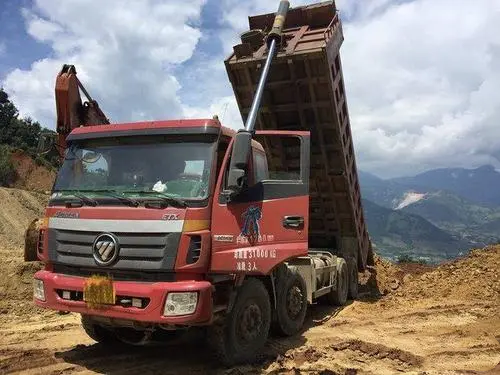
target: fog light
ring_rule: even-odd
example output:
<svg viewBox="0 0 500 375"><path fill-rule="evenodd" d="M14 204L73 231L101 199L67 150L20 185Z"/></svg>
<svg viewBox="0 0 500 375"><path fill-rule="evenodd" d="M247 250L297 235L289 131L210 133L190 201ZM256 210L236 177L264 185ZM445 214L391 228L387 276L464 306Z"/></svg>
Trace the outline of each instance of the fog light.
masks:
<svg viewBox="0 0 500 375"><path fill-rule="evenodd" d="M45 294L44 285L43 281L38 279L34 279L34 284L33 282L34 290L34 297L39 300L44 301L45 301Z"/></svg>
<svg viewBox="0 0 500 375"><path fill-rule="evenodd" d="M138 308L142 308L142 300L138 298L132 298L132 306Z"/></svg>
<svg viewBox="0 0 500 375"><path fill-rule="evenodd" d="M175 316L191 314L195 312L197 305L198 296L197 292L172 292L168 293L166 302L164 308L164 316Z"/></svg>
<svg viewBox="0 0 500 375"><path fill-rule="evenodd" d="M68 291L63 291L62 294L62 298L68 300L72 299L71 298L71 293Z"/></svg>

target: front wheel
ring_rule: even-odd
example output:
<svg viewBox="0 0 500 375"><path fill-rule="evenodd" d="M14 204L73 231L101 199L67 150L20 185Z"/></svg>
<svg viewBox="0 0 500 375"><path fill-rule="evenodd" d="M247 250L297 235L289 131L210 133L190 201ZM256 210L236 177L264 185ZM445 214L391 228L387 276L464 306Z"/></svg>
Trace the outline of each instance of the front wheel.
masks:
<svg viewBox="0 0 500 375"><path fill-rule="evenodd" d="M95 323L91 317L87 315L81 315L81 323L84 330L89 337L95 341L103 345L114 345L121 344L120 340L116 336L113 331L107 329L100 325Z"/></svg>
<svg viewBox="0 0 500 375"><path fill-rule="evenodd" d="M228 366L251 362L256 360L267 340L269 332L271 320L271 306L268 292L263 283L256 279L251 278L244 281L238 292L234 305L231 311L225 319L224 323L213 326L209 328L209 338L212 347L221 361Z"/></svg>

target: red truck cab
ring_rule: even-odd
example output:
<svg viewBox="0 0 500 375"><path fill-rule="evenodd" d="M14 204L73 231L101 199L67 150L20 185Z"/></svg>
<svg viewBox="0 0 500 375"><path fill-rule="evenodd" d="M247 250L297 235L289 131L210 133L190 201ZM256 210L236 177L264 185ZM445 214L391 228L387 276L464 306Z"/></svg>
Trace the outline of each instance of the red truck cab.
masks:
<svg viewBox="0 0 500 375"><path fill-rule="evenodd" d="M287 259L308 254L308 159L304 159L300 165L284 166L278 179L272 179L267 168L267 156L262 145L253 139L245 190L230 201L225 193L225 184L235 131L222 126L217 119L131 123L77 128L67 138L67 148L63 164L58 173L42 225L37 254L46 267L35 274L35 302L39 307L82 313L85 328L97 339L96 328L136 327L147 328L159 327L168 328L213 324L218 314L227 312L235 285L241 282L243 275L266 276ZM309 132L261 131L255 136L269 138L275 136L293 139L301 155L309 155ZM274 294L271 284L268 291L270 295Z"/></svg>

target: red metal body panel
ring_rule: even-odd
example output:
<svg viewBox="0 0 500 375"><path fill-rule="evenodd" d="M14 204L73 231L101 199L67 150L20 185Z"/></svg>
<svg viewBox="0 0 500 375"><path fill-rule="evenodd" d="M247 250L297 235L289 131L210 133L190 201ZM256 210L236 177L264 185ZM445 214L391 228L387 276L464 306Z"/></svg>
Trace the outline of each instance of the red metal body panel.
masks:
<svg viewBox="0 0 500 375"><path fill-rule="evenodd" d="M180 127L185 128L214 127L222 127L218 121L211 119L191 119L189 120L181 120L159 121L136 122L130 123L117 123L105 125L99 125L88 127L80 127L75 129L70 133L75 134L87 134L129 130L143 130L163 128L176 128Z"/></svg>
<svg viewBox="0 0 500 375"><path fill-rule="evenodd" d="M243 203L220 203L218 199L223 189L223 173L220 172L215 189L211 223L212 245L210 272L229 273L268 274L278 265L290 258L307 255L308 251L308 226L309 196L307 195L265 200L256 200ZM246 235L242 233L249 210L257 210L259 217L255 223L259 226L257 233L253 227L252 235ZM282 226L282 218L289 215L300 216L304 217L304 226L299 229L288 229ZM255 133L262 136L271 135L304 136L309 137L310 133L306 131L274 131L259 131ZM222 171L226 170L232 150L233 142L231 142L224 158L221 169ZM251 184L253 181L253 164L251 160L248 173ZM286 183L282 188L287 189Z"/></svg>
<svg viewBox="0 0 500 375"><path fill-rule="evenodd" d="M38 271L34 277L44 281L46 301L34 300L36 305L44 308L103 316L113 318L126 319L154 323L187 325L202 324L209 324L212 316L212 284L206 281L187 281L144 283L118 281L114 282L116 294L120 295L150 299L148 306L143 309L131 307L112 306L101 309L91 309L86 306L85 302L64 300L56 294L56 289L83 291L84 278L64 276L45 271ZM189 315L174 317L166 317L162 316L165 301L168 292L184 292L195 291L199 293L198 304L195 313Z"/></svg>
<svg viewBox="0 0 500 375"><path fill-rule="evenodd" d="M303 196L258 202L225 205L214 205L212 220L213 243L212 248L211 271L216 272L244 272L252 274L267 274L277 265L290 258L307 255L308 249L308 229L307 216L309 200L309 196ZM258 207L261 213L261 217L259 221L260 235L254 237L241 235L245 217L244 213L251 207ZM282 226L282 218L287 215L302 215L305 219L304 228L299 230L287 229ZM232 236L232 242L217 242L217 236Z"/></svg>

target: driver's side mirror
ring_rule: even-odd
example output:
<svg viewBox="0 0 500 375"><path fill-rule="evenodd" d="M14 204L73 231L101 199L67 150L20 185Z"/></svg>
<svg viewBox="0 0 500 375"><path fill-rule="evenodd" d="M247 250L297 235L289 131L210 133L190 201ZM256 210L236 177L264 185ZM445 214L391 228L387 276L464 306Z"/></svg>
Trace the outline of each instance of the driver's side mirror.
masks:
<svg viewBox="0 0 500 375"><path fill-rule="evenodd" d="M230 166L228 173L226 189L223 194L229 199L241 193L245 184L247 175L249 157L251 153L251 147L252 133L245 130L240 130L236 135L234 140L231 157Z"/></svg>
<svg viewBox="0 0 500 375"><path fill-rule="evenodd" d="M46 154L50 152L54 146L56 139L56 134L52 132L44 132L40 133L39 139L37 147L37 153L42 155Z"/></svg>

